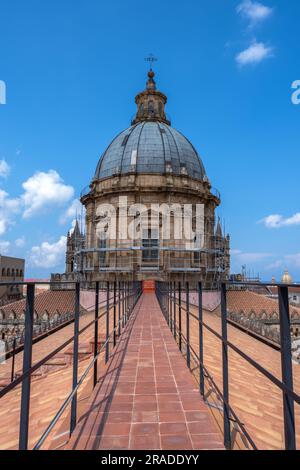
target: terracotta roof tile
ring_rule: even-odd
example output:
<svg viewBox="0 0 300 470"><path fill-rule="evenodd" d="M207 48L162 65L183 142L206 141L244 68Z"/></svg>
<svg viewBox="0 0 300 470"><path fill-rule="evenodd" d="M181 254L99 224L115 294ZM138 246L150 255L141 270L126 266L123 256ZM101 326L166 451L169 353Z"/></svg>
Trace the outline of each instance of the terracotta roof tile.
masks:
<svg viewBox="0 0 300 470"><path fill-rule="evenodd" d="M227 306L229 311L237 313L242 312L246 314L254 313L258 315L264 313L270 318L273 314L279 315L278 303L278 299L271 299L265 296L249 291L237 291L228 291L227 300ZM290 306L290 313L291 315L300 317L300 309L292 306Z"/></svg>
<svg viewBox="0 0 300 470"><path fill-rule="evenodd" d="M74 291L67 290L65 291L59 290L61 291L46 291L37 293L35 297L35 313L39 316L46 312L51 316L58 312L58 313L62 314L74 312L75 299L75 295ZM26 299L22 299L22 300L15 302L9 304L0 308L0 312L4 314L6 319L11 313L15 313L17 316L22 314L25 312L26 304Z"/></svg>

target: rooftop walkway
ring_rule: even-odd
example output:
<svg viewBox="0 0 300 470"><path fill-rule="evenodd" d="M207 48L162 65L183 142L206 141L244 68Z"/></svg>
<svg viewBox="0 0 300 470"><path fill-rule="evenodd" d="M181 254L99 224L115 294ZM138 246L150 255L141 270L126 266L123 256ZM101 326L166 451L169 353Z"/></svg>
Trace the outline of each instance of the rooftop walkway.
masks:
<svg viewBox="0 0 300 470"><path fill-rule="evenodd" d="M81 417L69 442L64 448L69 449L135 449L175 450L180 449L223 449L222 437L219 433L208 408L200 396L197 386L180 353L161 311L154 293L144 292L135 309L106 367L105 371L88 402L87 408Z"/></svg>

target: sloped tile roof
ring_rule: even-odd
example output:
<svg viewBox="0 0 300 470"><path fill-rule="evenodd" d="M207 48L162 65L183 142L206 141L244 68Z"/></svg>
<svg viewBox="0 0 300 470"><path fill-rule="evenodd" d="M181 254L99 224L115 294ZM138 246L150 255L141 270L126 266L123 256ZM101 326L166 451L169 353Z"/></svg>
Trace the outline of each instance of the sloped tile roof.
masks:
<svg viewBox="0 0 300 470"><path fill-rule="evenodd" d="M249 291L241 291L237 290L235 291L228 291L227 298L227 307L229 311L237 313L242 312L246 314L254 313L258 315L264 312L270 317L274 314L279 314L278 299L271 299L265 296ZM290 314L300 317L300 309L292 306L290 306Z"/></svg>
<svg viewBox="0 0 300 470"><path fill-rule="evenodd" d="M56 313L65 314L74 312L75 300L75 295L74 291L67 290L65 291L59 290L61 291L46 291L38 293L35 297L35 313L39 316L46 312L50 315L54 315ZM17 316L25 313L26 305L26 299L22 299L22 300L14 302L0 308L0 312L4 314L5 318L8 318L11 313L15 313Z"/></svg>

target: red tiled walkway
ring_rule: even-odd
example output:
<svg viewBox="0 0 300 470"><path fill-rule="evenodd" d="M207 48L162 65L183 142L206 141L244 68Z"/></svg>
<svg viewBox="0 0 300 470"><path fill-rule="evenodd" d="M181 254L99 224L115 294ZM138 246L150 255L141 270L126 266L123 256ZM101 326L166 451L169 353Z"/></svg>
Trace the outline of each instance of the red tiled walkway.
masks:
<svg viewBox="0 0 300 470"><path fill-rule="evenodd" d="M89 409L81 418L66 449L153 449L157 450L186 449L223 449L222 438L217 430L207 407L202 400L191 374L187 368L162 314L154 293L144 293L135 309L107 367L105 374L100 380L89 402Z"/></svg>

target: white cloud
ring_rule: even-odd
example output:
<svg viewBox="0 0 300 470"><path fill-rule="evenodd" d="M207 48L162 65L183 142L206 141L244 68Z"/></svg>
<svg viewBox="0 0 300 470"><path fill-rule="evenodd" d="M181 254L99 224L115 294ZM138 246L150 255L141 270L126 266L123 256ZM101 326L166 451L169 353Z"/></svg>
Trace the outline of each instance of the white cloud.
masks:
<svg viewBox="0 0 300 470"><path fill-rule="evenodd" d="M23 237L16 239L15 242L16 247L20 248L24 247L24 246L26 243L26 241L24 237Z"/></svg>
<svg viewBox="0 0 300 470"><path fill-rule="evenodd" d="M265 270L276 270L284 266L283 260L277 260L272 263L268 264L265 268Z"/></svg>
<svg viewBox="0 0 300 470"><path fill-rule="evenodd" d="M2 177L4 178L8 176L10 172L10 167L7 162L3 159L1 160L0 161L0 177Z"/></svg>
<svg viewBox="0 0 300 470"><path fill-rule="evenodd" d="M13 199L9 198L9 195L5 191L0 189L0 236L5 233L9 225L13 224L14 218L16 214L20 211L20 199L17 198Z"/></svg>
<svg viewBox="0 0 300 470"><path fill-rule="evenodd" d="M54 170L49 170L48 173L42 172L37 172L26 181L22 185L25 191L22 198L25 208L23 215L24 218L28 218L36 214L41 212L52 205L56 205L60 206L68 202L74 195L74 190L72 186L65 185L59 174Z"/></svg>
<svg viewBox="0 0 300 470"><path fill-rule="evenodd" d="M288 264L300 268L300 253L295 253L297 254L287 255L285 257L286 264Z"/></svg>
<svg viewBox="0 0 300 470"><path fill-rule="evenodd" d="M300 225L300 213L297 213L289 217L286 218L281 215L277 214L270 215L266 217L259 221L259 223L263 223L266 227L270 229L277 228L296 226Z"/></svg>
<svg viewBox="0 0 300 470"><path fill-rule="evenodd" d="M3 255L8 253L10 246L10 242L8 241L0 240L0 254L2 254Z"/></svg>
<svg viewBox="0 0 300 470"><path fill-rule="evenodd" d="M234 249L232 249L230 253L234 257L240 262L243 263L251 263L258 262L273 256L271 253L251 252L244 252L240 250Z"/></svg>
<svg viewBox="0 0 300 470"><path fill-rule="evenodd" d="M35 267L46 268L53 268L59 266L63 263L65 255L66 249L66 243L67 239L65 236L61 236L57 242L51 243L47 242L43 242L40 246L36 246L32 247L29 259L31 265Z"/></svg>
<svg viewBox="0 0 300 470"><path fill-rule="evenodd" d="M243 0L237 7L237 13L248 20L251 26L255 25L271 16L273 9L258 2L250 0Z"/></svg>
<svg viewBox="0 0 300 470"><path fill-rule="evenodd" d="M256 64L261 62L264 60L273 56L273 49L262 42L258 43L259 42L254 41L248 48L236 55L236 61L238 65L243 66L251 64Z"/></svg>
<svg viewBox="0 0 300 470"><path fill-rule="evenodd" d="M61 216L60 219L60 223L63 224L67 223L69 220L80 217L83 206L82 205L78 199L74 199L71 204L67 209Z"/></svg>

